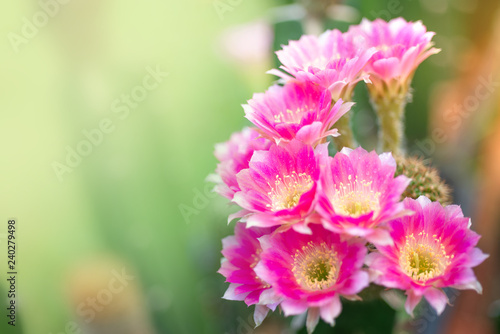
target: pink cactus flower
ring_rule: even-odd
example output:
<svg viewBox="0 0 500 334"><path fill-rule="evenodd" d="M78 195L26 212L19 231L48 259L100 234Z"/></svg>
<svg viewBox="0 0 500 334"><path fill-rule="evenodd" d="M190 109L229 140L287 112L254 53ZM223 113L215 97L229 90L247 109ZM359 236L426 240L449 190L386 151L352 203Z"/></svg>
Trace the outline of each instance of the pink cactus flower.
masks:
<svg viewBox="0 0 500 334"><path fill-rule="evenodd" d="M253 128L245 128L240 132L232 133L230 140L224 143L216 144L214 154L220 162L216 169L216 174L209 175L208 180L216 183L214 190L220 195L232 200L235 192L240 191L236 178L236 174L243 169L248 168L248 164L255 150L266 150L270 147L271 142L263 138L259 138L259 133Z"/></svg>
<svg viewBox="0 0 500 334"><path fill-rule="evenodd" d="M256 151L250 160L249 168L241 171L237 174L238 185L241 190L234 195L233 201L242 207L244 214L249 213L242 219L250 226L268 227L281 225L283 229L290 227L308 233L307 223L312 222L314 215L310 215L315 207L317 182L320 174L320 164L328 155L327 144L319 144L315 150L310 146L294 140L283 146L274 145L267 151Z"/></svg>
<svg viewBox="0 0 500 334"><path fill-rule="evenodd" d="M319 224L311 225L312 235L307 235L291 230L264 236L259 239L263 250L260 255L261 260L254 269L257 275L273 287L276 294L282 297L281 308L286 316L301 314L308 311L307 325L309 332L313 331L320 317L329 324L334 325L334 320L340 313L342 308L339 296L354 300L359 299L356 294L369 285L369 276L367 272L361 269L367 251L363 242L343 241L340 235L326 230Z"/></svg>
<svg viewBox="0 0 500 334"><path fill-rule="evenodd" d="M281 69L288 73L288 75L276 69L267 72L278 76L285 80L290 80L293 76L300 81L308 80L318 84L327 89L331 92L333 100L337 101L341 98L348 101L351 99L352 91L357 82L361 80L369 81L368 76L362 71L377 49L361 49L356 46L355 36L348 33L343 33L338 30L328 30L318 37L311 35L304 35L297 41L292 41L281 50L276 52L278 58L282 64Z"/></svg>
<svg viewBox="0 0 500 334"><path fill-rule="evenodd" d="M395 178L396 163L390 153L384 153L379 156L374 151L369 153L360 147L354 150L345 148L327 161L322 172L317 210L322 217L324 227L335 232L362 237L377 245L392 244L389 232L384 226L385 222L409 213L400 201L400 197L411 180L402 175Z"/></svg>
<svg viewBox="0 0 500 334"><path fill-rule="evenodd" d="M425 26L420 21L414 22L408 22L402 18L397 18L387 22L381 19L377 19L373 21L369 21L365 19L358 25L350 27L349 33L363 37L356 40L358 47L366 49L371 48L375 48L378 50L368 63L365 69L370 75L370 79L376 87L382 90L384 86L395 89L399 86L408 86L418 65L431 55L438 53L440 49L433 48L432 38L435 33L427 31Z"/></svg>
<svg viewBox="0 0 500 334"><path fill-rule="evenodd" d="M227 237L222 240L223 246L222 254L224 255L220 268L218 272L223 275L230 284L223 298L230 300L237 300L244 301L248 306L252 305L256 305L254 316L257 327L263 321L269 310L274 310L281 300L274 292L273 288L268 284L257 277L254 268L260 260L260 254L262 251L258 238L263 236L272 232L273 228L246 228L245 223L237 223L235 227L235 235Z"/></svg>
<svg viewBox="0 0 500 334"><path fill-rule="evenodd" d="M432 202L424 195L415 200L406 197L404 204L407 209L413 211L414 215L401 218L390 222L391 234L395 245L377 247L379 251L368 254L366 263L370 268L376 283L389 288L401 289L406 291L407 299L405 305L406 310L410 315L423 296L440 315L449 300L441 288L449 287L460 289L472 289L481 294L482 289L471 268L477 266L487 258L476 246L480 236L470 230L470 219L464 217L459 206L453 205L444 207L437 202Z"/></svg>
<svg viewBox="0 0 500 334"><path fill-rule="evenodd" d="M343 103L340 99L332 108L330 92L311 82L307 81L301 82L293 80L283 86L274 85L264 93L254 94L253 98L244 107L246 118L256 125L262 136L279 144L283 141L289 141L296 139L310 145L315 145L328 135L339 136L337 129L331 129L335 122L350 109L353 103Z"/></svg>

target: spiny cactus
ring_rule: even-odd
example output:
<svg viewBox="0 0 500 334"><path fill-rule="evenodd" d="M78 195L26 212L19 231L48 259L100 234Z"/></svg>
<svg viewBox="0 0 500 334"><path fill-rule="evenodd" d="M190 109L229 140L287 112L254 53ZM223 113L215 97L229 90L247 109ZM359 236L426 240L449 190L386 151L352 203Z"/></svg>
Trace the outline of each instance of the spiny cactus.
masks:
<svg viewBox="0 0 500 334"><path fill-rule="evenodd" d="M396 156L395 159L397 164L396 175L404 175L412 179L402 196L402 198L409 197L415 199L422 195L426 196L432 201L438 201L443 205L447 205L451 203L450 187L444 183L436 169L427 165L425 161L416 157L410 157Z"/></svg>

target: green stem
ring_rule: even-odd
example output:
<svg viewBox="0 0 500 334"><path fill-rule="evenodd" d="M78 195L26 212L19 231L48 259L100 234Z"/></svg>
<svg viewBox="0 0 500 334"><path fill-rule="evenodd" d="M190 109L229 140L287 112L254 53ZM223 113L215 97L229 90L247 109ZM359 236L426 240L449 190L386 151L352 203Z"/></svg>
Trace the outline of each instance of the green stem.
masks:
<svg viewBox="0 0 500 334"><path fill-rule="evenodd" d="M345 114L336 122L334 126L339 130L340 136L333 138L333 142L335 143L336 147L339 151L344 147L355 149L355 142L354 138L353 133L350 126L350 117L351 113L350 111Z"/></svg>
<svg viewBox="0 0 500 334"><path fill-rule="evenodd" d="M402 154L404 153L404 112L407 99L406 94L395 96L384 96L372 101L372 104L378 116L379 122L379 146L382 152L391 152L395 155Z"/></svg>

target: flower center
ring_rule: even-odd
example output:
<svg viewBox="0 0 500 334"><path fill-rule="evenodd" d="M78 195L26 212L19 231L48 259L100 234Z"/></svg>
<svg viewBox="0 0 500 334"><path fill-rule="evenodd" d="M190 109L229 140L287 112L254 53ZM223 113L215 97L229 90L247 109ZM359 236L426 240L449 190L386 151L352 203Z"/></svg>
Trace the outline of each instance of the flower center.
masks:
<svg viewBox="0 0 500 334"><path fill-rule="evenodd" d="M386 44L382 44L378 46L377 45L376 49L385 53L386 52L392 48L392 47Z"/></svg>
<svg viewBox="0 0 500 334"><path fill-rule="evenodd" d="M407 236L405 245L401 252L400 259L400 265L404 272L410 277L417 281L425 282L430 279L437 277L443 274L447 267L451 263L449 259L453 259L454 255L448 256L444 246L441 242L441 238L437 238L436 235L431 236L427 233L421 231L416 237L412 234Z"/></svg>
<svg viewBox="0 0 500 334"><path fill-rule="evenodd" d="M313 59L304 63L302 67L306 71L311 67L322 69L324 69L329 62L334 58L340 58L340 54L337 53L336 55L332 55L332 56L328 58L323 56L316 57Z"/></svg>
<svg viewBox="0 0 500 334"><path fill-rule="evenodd" d="M353 217L358 217L364 214L374 211L377 213L380 209L380 204L379 200L380 196L380 192L375 192L372 188L372 181L359 180L356 176L353 182L350 174L348 177L349 182L345 184L341 182L336 187L335 195L331 201L335 211L340 214Z"/></svg>
<svg viewBox="0 0 500 334"><path fill-rule="evenodd" d="M310 175L303 173L297 173L294 171L289 175L276 175L276 179L274 185L268 184L272 190L267 193L272 203L267 205L272 211L278 211L295 207L298 203L301 197L301 195L311 189L314 183Z"/></svg>
<svg viewBox="0 0 500 334"><path fill-rule="evenodd" d="M338 277L338 273L340 266L340 264L337 258L337 253L325 243L317 244L310 242L307 245L297 250L293 258L293 264L292 271L298 284L305 289L315 291L326 289L335 284Z"/></svg>
<svg viewBox="0 0 500 334"><path fill-rule="evenodd" d="M293 110L289 109L288 108L285 112L281 111L277 114L274 115L274 119L275 123L296 124L300 124L304 115L302 114L307 113L314 109L306 105L305 105Z"/></svg>

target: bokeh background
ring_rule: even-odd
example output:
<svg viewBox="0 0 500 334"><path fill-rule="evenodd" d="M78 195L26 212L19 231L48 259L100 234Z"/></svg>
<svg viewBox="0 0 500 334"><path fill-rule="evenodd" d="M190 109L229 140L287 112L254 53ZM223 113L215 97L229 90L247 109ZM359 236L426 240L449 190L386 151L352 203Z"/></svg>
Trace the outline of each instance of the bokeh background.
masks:
<svg viewBox="0 0 500 334"><path fill-rule="evenodd" d="M317 333L495 333L499 325L498 250L500 215L500 98L499 58L500 17L498 0L357 0L341 1L187 0L181 1L161 0L21 0L0 5L0 213L0 333L112 333L129 334L176 333L305 333L278 314L274 314L256 331L250 316L254 308L221 299L226 287L223 277L216 273L220 263L221 238L233 233L226 223L227 214L236 211L225 200L214 196L204 178L215 169L214 144L228 139L231 133L247 125L241 106L255 92L262 92L276 79L264 72L277 64L272 51L305 32L319 32L327 27L345 30L363 17L388 19L401 16L409 20L422 20L429 29L436 32L435 43L443 52L426 60L416 73L412 103L406 108L408 152L431 160L454 189L454 199L473 220L473 228L483 235L480 246L492 256L476 270L485 290L481 297L467 291L458 295L450 291L454 305L439 319L423 304L417 319L409 319L380 299L356 305L347 302L334 330L322 323ZM7 326L7 219L17 220L17 326ZM377 125L362 84L356 90L354 116L357 137L366 149L374 149ZM156 71L156 83L143 80ZM95 143L90 145L82 143L90 133ZM86 154L75 159L72 149ZM129 100L132 93L140 100Z"/></svg>

